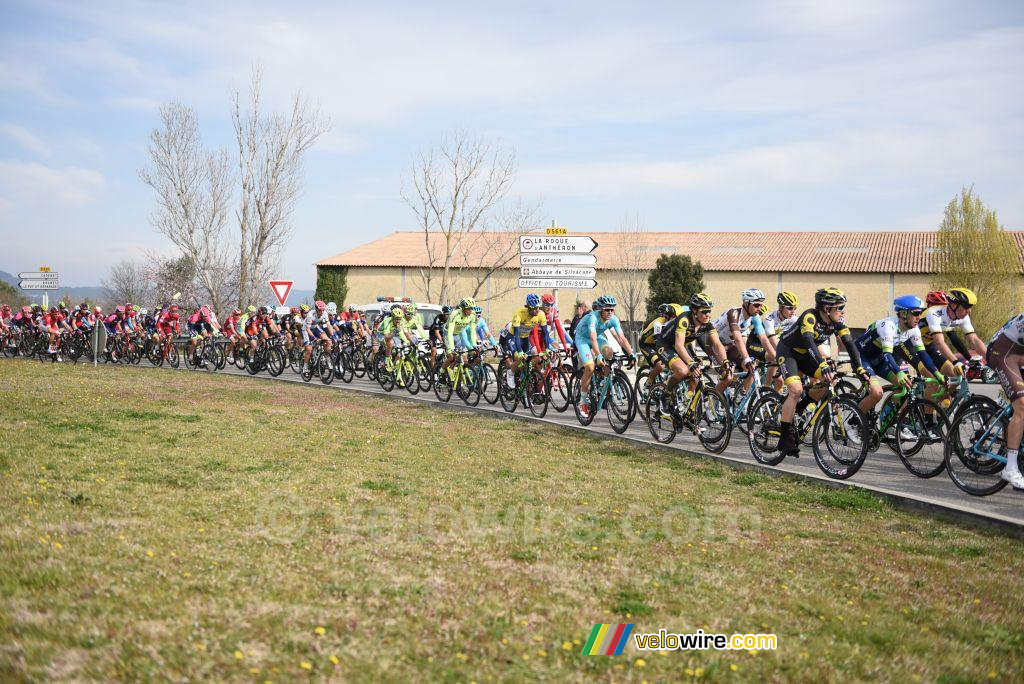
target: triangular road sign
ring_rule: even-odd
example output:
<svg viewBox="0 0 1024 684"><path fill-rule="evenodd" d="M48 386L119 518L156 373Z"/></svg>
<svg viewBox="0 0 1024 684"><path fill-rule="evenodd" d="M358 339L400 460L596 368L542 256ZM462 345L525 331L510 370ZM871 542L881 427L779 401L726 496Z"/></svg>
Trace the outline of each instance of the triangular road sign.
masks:
<svg viewBox="0 0 1024 684"><path fill-rule="evenodd" d="M271 280L269 284L280 304L283 306L288 297L293 285L293 281L287 280Z"/></svg>

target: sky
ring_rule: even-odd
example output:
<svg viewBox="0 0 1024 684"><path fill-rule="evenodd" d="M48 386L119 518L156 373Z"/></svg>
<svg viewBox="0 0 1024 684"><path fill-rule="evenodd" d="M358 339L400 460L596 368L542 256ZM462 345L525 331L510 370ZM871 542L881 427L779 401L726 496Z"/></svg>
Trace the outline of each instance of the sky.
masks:
<svg viewBox="0 0 1024 684"><path fill-rule="evenodd" d="M0 270L15 272L49 264L69 286L98 284L115 262L173 250L148 222L156 201L137 173L147 164L146 145L162 104L175 100L196 109L207 146L231 148L231 92L246 89L253 64L261 65L268 107L282 111L299 90L318 104L333 126L306 157L304 193L292 218L293 234L278 275L305 289L315 287L314 262L398 230L415 229L415 218L399 194L415 154L459 129L514 151L518 165L513 196L541 206L541 215L575 231L612 230L637 220L647 230L916 230L937 228L946 202L970 184L1010 229L1024 227L1024 2L809 1L771 2L344 3L212 2L0 2Z"/></svg>

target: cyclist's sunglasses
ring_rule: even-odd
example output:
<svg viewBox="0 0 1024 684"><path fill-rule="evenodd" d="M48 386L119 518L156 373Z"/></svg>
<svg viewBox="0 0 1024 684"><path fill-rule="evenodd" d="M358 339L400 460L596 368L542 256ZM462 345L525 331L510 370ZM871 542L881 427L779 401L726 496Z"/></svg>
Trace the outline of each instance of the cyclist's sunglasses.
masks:
<svg viewBox="0 0 1024 684"><path fill-rule="evenodd" d="M606 307L601 309L603 310L601 311L608 313L614 313L615 309L614 307Z"/></svg>
<svg viewBox="0 0 1024 684"><path fill-rule="evenodd" d="M698 308L697 313L705 315L707 315L711 314L712 310L713 309L707 308L702 308L704 309L699 309Z"/></svg>
<svg viewBox="0 0 1024 684"><path fill-rule="evenodd" d="M795 306L782 305L780 308L784 310L795 311L797 307Z"/></svg>
<svg viewBox="0 0 1024 684"><path fill-rule="evenodd" d="M924 313L924 309L910 309L912 310L908 310L908 314L911 315L916 316L920 316Z"/></svg>
<svg viewBox="0 0 1024 684"><path fill-rule="evenodd" d="M841 312L845 311L846 306L847 305L843 304L842 305L838 305L830 307L833 310Z"/></svg>

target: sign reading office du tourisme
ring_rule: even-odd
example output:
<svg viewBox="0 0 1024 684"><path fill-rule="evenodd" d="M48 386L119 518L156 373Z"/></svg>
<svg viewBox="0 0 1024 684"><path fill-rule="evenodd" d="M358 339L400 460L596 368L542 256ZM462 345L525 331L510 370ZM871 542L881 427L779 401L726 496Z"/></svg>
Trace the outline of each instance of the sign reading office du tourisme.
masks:
<svg viewBox="0 0 1024 684"><path fill-rule="evenodd" d="M569 235L567 229L562 227L547 228L545 234L521 235L519 239L520 253L520 276L518 286L524 289L542 289L553 288L586 289L596 288L596 257L592 253L598 244L589 235Z"/></svg>

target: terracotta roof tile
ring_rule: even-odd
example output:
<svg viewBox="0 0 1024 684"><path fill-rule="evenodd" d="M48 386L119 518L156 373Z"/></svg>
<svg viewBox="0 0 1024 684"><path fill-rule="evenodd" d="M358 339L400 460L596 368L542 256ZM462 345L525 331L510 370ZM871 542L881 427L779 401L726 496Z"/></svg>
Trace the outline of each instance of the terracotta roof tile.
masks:
<svg viewBox="0 0 1024 684"><path fill-rule="evenodd" d="M595 251L598 269L621 268L629 254L639 254L645 267L650 267L661 253L689 254L709 271L745 271L899 273L928 273L937 233L932 231L861 232L826 232L772 231L752 232L681 231L629 233L607 232L587 232L569 233L591 235L599 243ZM417 231L397 232L318 262L315 265L421 267L429 265L423 235ZM453 265L477 265L486 261L484 254L512 254L509 267L518 268L517 234L489 234L471 236L455 249ZM1016 243L1021 266L1024 273L1024 231L1009 231ZM433 234L434 253L443 253L440 235Z"/></svg>

